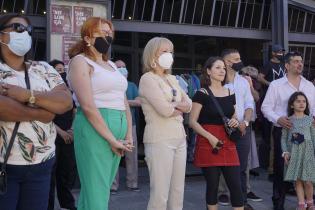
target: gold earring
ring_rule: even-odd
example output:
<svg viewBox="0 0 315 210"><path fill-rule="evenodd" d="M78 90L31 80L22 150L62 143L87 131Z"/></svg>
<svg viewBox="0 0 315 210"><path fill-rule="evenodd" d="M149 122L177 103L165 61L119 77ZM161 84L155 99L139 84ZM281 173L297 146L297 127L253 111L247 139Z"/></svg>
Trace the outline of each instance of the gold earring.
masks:
<svg viewBox="0 0 315 210"><path fill-rule="evenodd" d="M88 42L86 46L88 47L91 47L91 44L89 43Z"/></svg>

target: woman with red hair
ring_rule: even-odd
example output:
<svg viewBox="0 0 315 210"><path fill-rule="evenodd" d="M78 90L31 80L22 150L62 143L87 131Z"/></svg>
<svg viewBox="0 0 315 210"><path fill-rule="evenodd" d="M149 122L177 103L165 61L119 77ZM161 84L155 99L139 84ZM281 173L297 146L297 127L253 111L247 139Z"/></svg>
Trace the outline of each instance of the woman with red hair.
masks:
<svg viewBox="0 0 315 210"><path fill-rule="evenodd" d="M107 210L110 192L110 188L115 177L121 157L125 151L130 152L132 149L132 124L130 110L125 94L127 87L127 81L120 73L114 63L108 60L108 50L112 42L113 36L113 28L112 23L107 20L97 17L90 17L83 25L81 29L81 36L82 40L78 41L69 52L70 59L68 77L70 87L74 93L73 98L78 108L73 125L74 131L74 143L77 166L81 184L81 189L78 207L79 210Z"/></svg>

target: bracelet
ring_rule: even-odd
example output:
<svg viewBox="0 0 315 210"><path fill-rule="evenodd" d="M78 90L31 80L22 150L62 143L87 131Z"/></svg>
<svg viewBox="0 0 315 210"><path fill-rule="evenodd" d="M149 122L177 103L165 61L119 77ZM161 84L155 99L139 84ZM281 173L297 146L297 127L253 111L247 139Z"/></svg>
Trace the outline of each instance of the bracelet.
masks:
<svg viewBox="0 0 315 210"><path fill-rule="evenodd" d="M285 155L286 154L291 154L288 152L283 152L282 155L283 159Z"/></svg>

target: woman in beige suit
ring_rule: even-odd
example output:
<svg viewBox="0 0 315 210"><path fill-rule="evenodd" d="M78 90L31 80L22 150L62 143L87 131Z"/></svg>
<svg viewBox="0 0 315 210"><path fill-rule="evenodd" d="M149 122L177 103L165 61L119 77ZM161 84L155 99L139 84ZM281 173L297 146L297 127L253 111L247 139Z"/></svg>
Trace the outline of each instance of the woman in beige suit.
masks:
<svg viewBox="0 0 315 210"><path fill-rule="evenodd" d="M186 158L186 136L183 124L183 119L182 114L190 111L192 102L186 94L180 87L175 77L170 74L171 67L173 63L173 45L171 41L165 38L155 37L148 42L143 53L143 67L144 75L141 77L139 87L139 94L143 111L145 116L146 124L144 134L145 158L149 169L150 179L150 198L147 210L181 210L183 207L183 200L185 176Z"/></svg>

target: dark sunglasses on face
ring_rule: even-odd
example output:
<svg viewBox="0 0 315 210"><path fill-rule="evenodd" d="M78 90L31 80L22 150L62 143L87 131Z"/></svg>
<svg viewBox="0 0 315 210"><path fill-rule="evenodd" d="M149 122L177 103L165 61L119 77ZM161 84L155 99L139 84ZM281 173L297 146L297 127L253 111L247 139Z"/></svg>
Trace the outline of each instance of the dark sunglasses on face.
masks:
<svg viewBox="0 0 315 210"><path fill-rule="evenodd" d="M15 32L22 33L25 31L27 31L29 34L30 35L32 34L33 28L31 25L25 26L23 24L17 23L14 23L0 27L0 31L1 31L8 28L12 28Z"/></svg>

